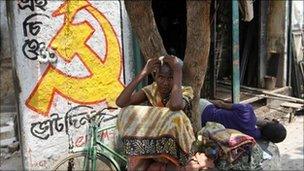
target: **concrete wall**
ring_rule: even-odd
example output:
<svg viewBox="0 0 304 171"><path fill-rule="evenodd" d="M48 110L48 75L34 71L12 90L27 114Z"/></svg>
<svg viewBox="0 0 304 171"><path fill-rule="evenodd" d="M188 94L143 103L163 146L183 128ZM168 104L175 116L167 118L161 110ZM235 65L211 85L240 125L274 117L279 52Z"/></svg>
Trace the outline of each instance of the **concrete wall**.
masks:
<svg viewBox="0 0 304 171"><path fill-rule="evenodd" d="M1 55L0 58L8 58L10 53L9 48L6 47L9 47L9 41L6 40L9 40L8 28L7 23L7 18L6 3L2 2L0 4L1 17L0 15L0 33L1 37L0 41L1 53L0 51Z"/></svg>
<svg viewBox="0 0 304 171"><path fill-rule="evenodd" d="M0 3L0 9L1 13L0 20L0 112L14 112L15 110L15 98L13 85L12 72L12 67L9 42L9 33L7 19L6 3L2 0Z"/></svg>
<svg viewBox="0 0 304 171"><path fill-rule="evenodd" d="M84 135L87 124L86 115L95 113L99 110L109 105L114 106L116 98L123 89L125 84L133 78L133 70L132 35L123 2L117 1L62 1L41 0L37 1L9 1L9 18L13 44L12 44L16 74L16 79L19 86L19 103L21 130L21 136L24 167L30 170L50 169L63 158L67 156L69 144L75 147L83 147L86 140ZM116 133L112 131L100 133L111 145L114 141ZM115 119L106 122L102 122L102 126L115 124ZM114 115L119 111L108 111L105 119Z"/></svg>

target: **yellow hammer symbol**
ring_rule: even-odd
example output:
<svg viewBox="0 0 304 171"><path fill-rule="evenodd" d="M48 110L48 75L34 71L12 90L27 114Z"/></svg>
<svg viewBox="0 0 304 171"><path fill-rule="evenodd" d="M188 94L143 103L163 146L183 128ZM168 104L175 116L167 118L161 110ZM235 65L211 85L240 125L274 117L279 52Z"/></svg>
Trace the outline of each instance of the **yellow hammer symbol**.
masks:
<svg viewBox="0 0 304 171"><path fill-rule="evenodd" d="M49 65L29 97L26 102L26 105L31 109L45 116L48 115L55 93L60 95L65 98L80 104L93 104L105 101L111 106L115 106L115 101L117 97L123 89L123 85L120 81L120 77L122 66L120 46L114 30L109 22L102 13L95 8L87 1L67 1L53 13L54 17L61 15L64 15L64 24L54 37L49 46L55 49L58 56L59 56L69 63L76 54L90 73L90 75L86 77L74 77L66 74L57 69L53 65ZM98 22L102 29L104 34L106 45L106 53L103 62L101 59L86 43L95 31L93 27L86 21L79 23L75 23L73 20L78 11L83 10L83 9L88 11ZM99 48L103 48L101 44Z"/></svg>

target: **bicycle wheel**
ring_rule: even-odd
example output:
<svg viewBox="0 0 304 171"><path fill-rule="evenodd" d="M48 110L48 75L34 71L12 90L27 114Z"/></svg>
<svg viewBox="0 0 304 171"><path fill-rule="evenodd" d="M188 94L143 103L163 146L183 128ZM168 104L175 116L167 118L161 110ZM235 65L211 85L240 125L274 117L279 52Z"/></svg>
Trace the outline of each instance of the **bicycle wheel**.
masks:
<svg viewBox="0 0 304 171"><path fill-rule="evenodd" d="M83 165L86 153L82 152L78 152L78 153L69 154L69 155L58 163L53 169L53 170L58 171L62 171L66 170L70 171L77 170L83 170ZM96 170L109 171L114 171L119 170L119 169L115 167L115 165L105 156L97 154L96 166Z"/></svg>

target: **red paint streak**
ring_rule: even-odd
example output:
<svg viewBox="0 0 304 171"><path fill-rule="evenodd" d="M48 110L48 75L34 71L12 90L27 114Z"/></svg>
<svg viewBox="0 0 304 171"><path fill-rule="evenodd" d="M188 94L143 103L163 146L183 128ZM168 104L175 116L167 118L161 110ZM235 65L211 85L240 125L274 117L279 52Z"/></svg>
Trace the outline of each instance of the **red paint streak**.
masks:
<svg viewBox="0 0 304 171"><path fill-rule="evenodd" d="M86 143L86 139L85 135L78 137L76 141L75 140L75 145L76 147L80 147Z"/></svg>
<svg viewBox="0 0 304 171"><path fill-rule="evenodd" d="M106 130L102 132L100 132L99 137L103 140L110 140L114 138L115 136L115 134L111 131Z"/></svg>

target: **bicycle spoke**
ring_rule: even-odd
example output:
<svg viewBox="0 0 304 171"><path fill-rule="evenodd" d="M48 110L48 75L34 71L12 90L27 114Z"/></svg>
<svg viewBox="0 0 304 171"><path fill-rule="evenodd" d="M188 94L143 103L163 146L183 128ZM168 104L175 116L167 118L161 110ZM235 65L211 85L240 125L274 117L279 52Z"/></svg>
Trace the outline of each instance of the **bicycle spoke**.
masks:
<svg viewBox="0 0 304 171"><path fill-rule="evenodd" d="M67 171L86 170L93 170L92 165L94 162L96 166L96 170L97 170L108 171L106 170L112 171L116 170L115 166L105 157L101 156L97 156L95 160L91 159L88 159L87 166L88 167L84 168L85 159L86 157L85 153L75 153L77 154L72 154L66 158L61 161L55 168L54 170Z"/></svg>

